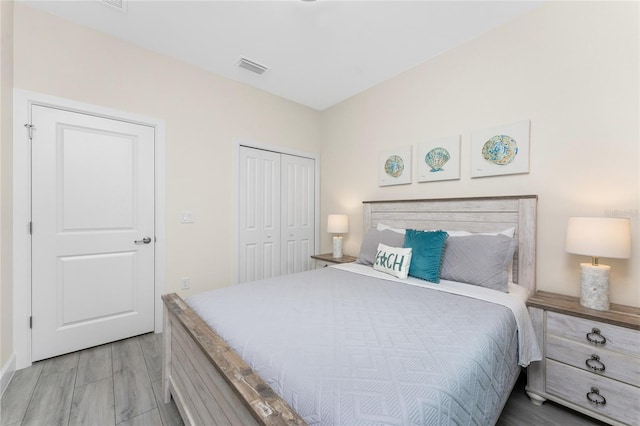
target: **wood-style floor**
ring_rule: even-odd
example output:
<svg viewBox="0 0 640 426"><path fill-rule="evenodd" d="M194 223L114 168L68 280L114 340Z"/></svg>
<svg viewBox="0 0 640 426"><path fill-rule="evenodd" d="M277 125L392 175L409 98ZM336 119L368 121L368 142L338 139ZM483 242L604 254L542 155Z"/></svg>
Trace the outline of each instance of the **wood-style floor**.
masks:
<svg viewBox="0 0 640 426"><path fill-rule="evenodd" d="M161 334L148 334L34 363L31 367L16 372L7 390L0 401L0 425L7 426L93 425L98 426L166 426L183 424L174 403L166 404L162 403L161 380ZM501 426L531 426L554 425L571 426L604 424L547 401L540 407L532 405L524 391L525 379L524 374L517 383L497 424Z"/></svg>
<svg viewBox="0 0 640 426"><path fill-rule="evenodd" d="M123 426L182 425L182 421L174 403L164 404L162 400L161 381L162 334L148 334L34 363L31 367L16 372L0 403L0 425L42 426L57 425L93 425L100 426L119 425Z"/></svg>

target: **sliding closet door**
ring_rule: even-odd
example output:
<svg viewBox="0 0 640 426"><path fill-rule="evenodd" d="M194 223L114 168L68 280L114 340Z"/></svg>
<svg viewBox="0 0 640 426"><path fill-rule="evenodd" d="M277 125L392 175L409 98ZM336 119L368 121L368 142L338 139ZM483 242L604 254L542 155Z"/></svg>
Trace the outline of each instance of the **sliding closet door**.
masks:
<svg viewBox="0 0 640 426"><path fill-rule="evenodd" d="M312 159L282 154L281 159L282 228L281 237L282 256L281 269L283 274L301 272L310 269L310 257L314 252L315 218L315 161Z"/></svg>
<svg viewBox="0 0 640 426"><path fill-rule="evenodd" d="M281 207L280 190L281 186L280 167L280 154L241 146L240 150L239 193L239 267L238 282L245 282L280 275L280 256L281 250L280 239Z"/></svg>

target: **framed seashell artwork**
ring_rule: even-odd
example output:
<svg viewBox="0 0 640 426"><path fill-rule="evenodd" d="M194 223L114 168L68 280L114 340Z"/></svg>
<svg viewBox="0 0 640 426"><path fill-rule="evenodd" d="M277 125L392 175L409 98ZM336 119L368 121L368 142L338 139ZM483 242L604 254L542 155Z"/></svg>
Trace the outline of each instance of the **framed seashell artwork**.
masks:
<svg viewBox="0 0 640 426"><path fill-rule="evenodd" d="M411 159L412 149L411 145L404 147L381 151L379 155L379 186L384 186L404 184L410 184L412 181L412 157Z"/></svg>
<svg viewBox="0 0 640 426"><path fill-rule="evenodd" d="M471 178L479 177L514 174L529 173L530 120L524 120L512 124L471 132Z"/></svg>
<svg viewBox="0 0 640 426"><path fill-rule="evenodd" d="M461 138L459 134L455 136L445 137L431 140L418 145L418 182L424 182L450 180L460 179L460 144Z"/></svg>

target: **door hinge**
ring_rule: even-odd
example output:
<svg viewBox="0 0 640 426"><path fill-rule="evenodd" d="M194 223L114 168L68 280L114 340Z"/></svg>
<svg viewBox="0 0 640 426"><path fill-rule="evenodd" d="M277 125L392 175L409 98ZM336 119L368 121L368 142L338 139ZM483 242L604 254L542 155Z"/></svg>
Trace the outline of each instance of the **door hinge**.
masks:
<svg viewBox="0 0 640 426"><path fill-rule="evenodd" d="M33 319L31 315L29 318L29 328L32 329L33 323Z"/></svg>
<svg viewBox="0 0 640 426"><path fill-rule="evenodd" d="M27 128L28 132L28 137L31 141L33 137L33 130L35 129L35 125L29 124L25 124L24 127Z"/></svg>
<svg viewBox="0 0 640 426"><path fill-rule="evenodd" d="M28 227L29 234L32 235L33 233L33 226L32 222L29 222Z"/></svg>

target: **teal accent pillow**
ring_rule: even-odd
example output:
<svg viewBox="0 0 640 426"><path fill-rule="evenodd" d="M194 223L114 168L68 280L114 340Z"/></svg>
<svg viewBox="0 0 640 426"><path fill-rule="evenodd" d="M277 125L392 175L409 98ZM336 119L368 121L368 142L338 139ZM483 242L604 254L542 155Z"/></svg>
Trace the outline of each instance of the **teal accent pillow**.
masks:
<svg viewBox="0 0 640 426"><path fill-rule="evenodd" d="M417 278L435 283L439 283L440 279L440 271L445 243L449 234L443 231L420 231L407 229L405 236L404 247L412 249L412 258L408 275Z"/></svg>

